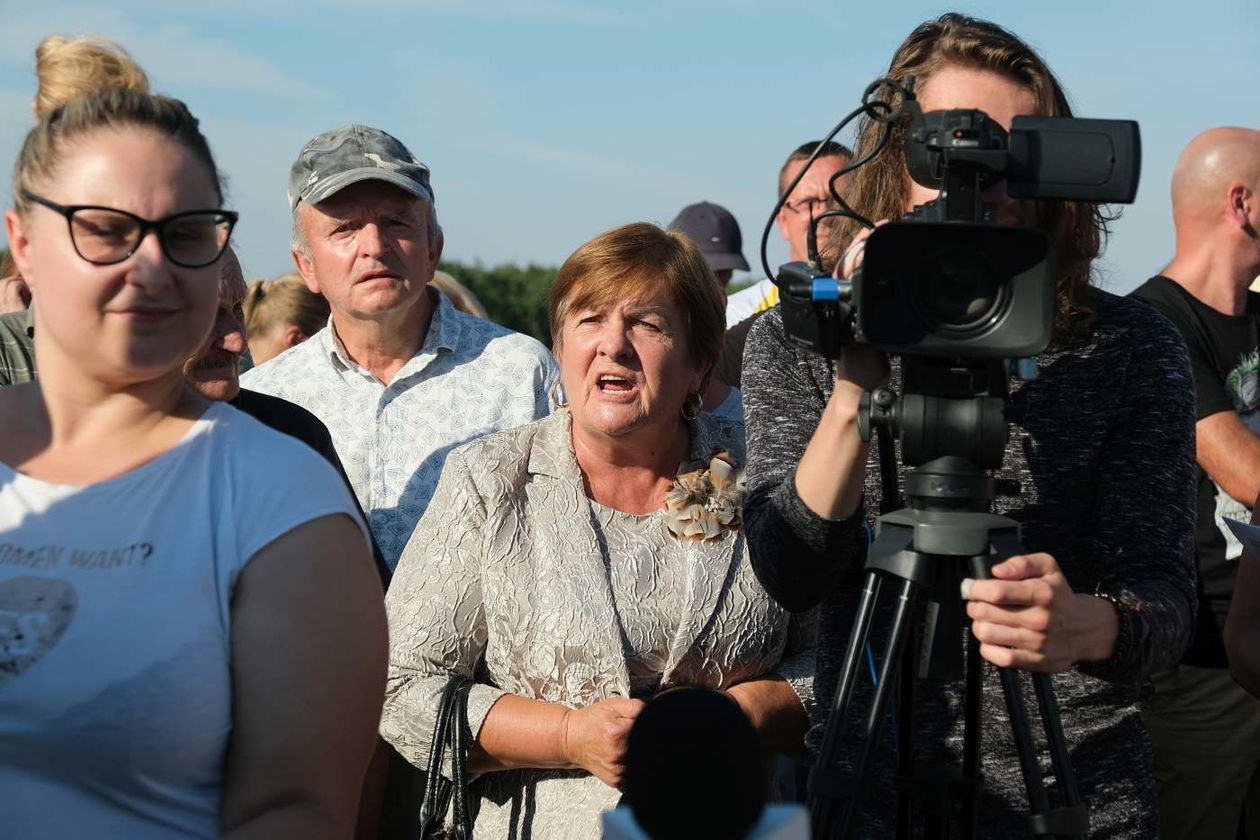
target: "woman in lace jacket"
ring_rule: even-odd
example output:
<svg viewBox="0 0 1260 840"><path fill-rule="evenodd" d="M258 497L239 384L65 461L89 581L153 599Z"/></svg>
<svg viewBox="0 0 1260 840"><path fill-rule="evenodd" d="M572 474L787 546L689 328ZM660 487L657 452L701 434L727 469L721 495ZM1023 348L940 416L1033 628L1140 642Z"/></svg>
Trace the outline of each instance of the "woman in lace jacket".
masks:
<svg viewBox="0 0 1260 840"><path fill-rule="evenodd" d="M599 813L617 804L626 735L645 699L666 687L697 685L728 691L750 717L768 750L800 747L811 699L812 651L794 640L804 637L754 578L740 526L737 472L744 460L742 425L701 413L699 395L720 351L724 322L722 293L695 246L681 236L647 224L631 224L603 234L579 248L563 265L549 296L549 313L566 401L552 417L480 439L450 455L432 504L403 554L387 599L391 640L390 673L381 734L417 767L425 764L440 693L451 674L477 675L468 703L468 724L476 739L468 761L479 803L477 837L598 837Z"/></svg>

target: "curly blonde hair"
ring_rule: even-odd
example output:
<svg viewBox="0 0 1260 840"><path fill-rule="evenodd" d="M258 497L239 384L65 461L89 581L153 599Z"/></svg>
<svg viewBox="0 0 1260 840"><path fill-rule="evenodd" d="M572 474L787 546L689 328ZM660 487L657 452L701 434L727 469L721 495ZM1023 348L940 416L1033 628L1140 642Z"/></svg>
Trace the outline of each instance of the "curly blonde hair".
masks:
<svg viewBox="0 0 1260 840"><path fill-rule="evenodd" d="M1010 31L987 21L952 13L916 26L895 53L885 76L905 85L912 77L917 87L945 66L960 66L997 72L1029 90L1035 98L1039 115L1072 117L1072 111L1062 85L1037 53ZM1090 267L1106 240L1108 217L1097 204L1065 201L1038 201L1035 205L1035 225L1050 238L1058 279L1057 308L1054 329L1054 345L1061 346L1082 340L1090 333L1094 317ZM854 210L872 220L901 218L909 204L910 180L904 155L909 116L892 123L886 147L869 162L848 175L845 197ZM839 252L861 229L860 222L839 218L829 229L827 259L833 263ZM875 147L885 126L866 117L859 126L858 157ZM902 97L886 88L884 95L895 109L901 105Z"/></svg>

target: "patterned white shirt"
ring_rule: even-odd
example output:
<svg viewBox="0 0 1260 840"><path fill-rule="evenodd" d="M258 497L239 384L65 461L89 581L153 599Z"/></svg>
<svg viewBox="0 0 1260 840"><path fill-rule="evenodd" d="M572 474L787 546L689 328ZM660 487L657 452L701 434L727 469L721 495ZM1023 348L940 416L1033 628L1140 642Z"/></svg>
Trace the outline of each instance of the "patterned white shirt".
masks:
<svg viewBox="0 0 1260 840"><path fill-rule="evenodd" d="M559 372L549 351L534 339L456 310L444 295L433 293L437 301L424 344L387 385L350 359L330 323L319 333L242 376L242 386L285 399L310 410L328 427L341 460L385 558L392 569L430 501L449 451L481 435L531 422L550 413L549 392Z"/></svg>

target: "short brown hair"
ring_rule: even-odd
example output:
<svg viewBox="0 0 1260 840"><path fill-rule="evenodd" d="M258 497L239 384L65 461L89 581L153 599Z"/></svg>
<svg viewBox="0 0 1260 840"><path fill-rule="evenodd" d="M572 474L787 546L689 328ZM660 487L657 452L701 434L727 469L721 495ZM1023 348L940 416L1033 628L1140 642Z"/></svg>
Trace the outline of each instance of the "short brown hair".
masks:
<svg viewBox="0 0 1260 840"><path fill-rule="evenodd" d="M648 291L661 290L682 310L687 320L687 344L692 361L701 371L710 372L721 355L725 326L725 298L718 282L699 250L686 236L648 223L632 223L603 233L579 247L562 265L548 293L548 313L554 342L559 348L564 318L574 309L596 307L631 298Z"/></svg>
<svg viewBox="0 0 1260 840"><path fill-rule="evenodd" d="M886 75L904 85L912 76L917 87L945 66L959 66L996 72L1025 87L1034 97L1041 116L1073 116L1063 87L1041 57L1015 34L990 22L952 13L920 24L905 40L894 55ZM1036 201L1036 226L1049 237L1058 275L1058 309L1055 321L1055 343L1060 345L1077 341L1089 332L1093 321L1093 297L1090 287L1091 261L1098 256L1107 232L1106 218L1096 204L1064 201ZM905 160L905 142L909 116L892 123L886 147L868 163L849 174L845 198L855 210L872 220L902 218L910 196L910 179ZM861 230L860 223L850 219L837 219L828 239L838 251ZM859 127L858 157L875 147L884 127L866 118ZM894 108L901 107L901 96L884 92ZM830 253L828 263L838 255Z"/></svg>

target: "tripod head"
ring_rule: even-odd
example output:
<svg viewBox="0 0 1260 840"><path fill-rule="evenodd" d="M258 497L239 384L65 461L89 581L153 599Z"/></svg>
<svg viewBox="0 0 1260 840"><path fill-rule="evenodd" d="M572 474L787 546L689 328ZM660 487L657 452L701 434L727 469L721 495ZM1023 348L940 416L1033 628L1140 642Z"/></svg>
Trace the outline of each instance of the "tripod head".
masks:
<svg viewBox="0 0 1260 840"><path fill-rule="evenodd" d="M1019 492L994 479L990 473L1002 466L1012 420L1007 401L1013 372L1021 380L1035 377L1033 360L983 359L947 359L908 355L902 359L902 394L883 387L863 396L859 413L859 430L864 440L879 432L884 495L897 495L896 461L892 456L894 438L900 445L900 461L910 468L905 477L906 508L896 513L884 512L879 523L896 521L914 527L914 550L929 554L961 557L987 553L990 531L1010 523L990 514L995 495L1013 495Z"/></svg>
<svg viewBox="0 0 1260 840"><path fill-rule="evenodd" d="M902 362L903 393L900 397L890 389L882 388L863 396L859 413L859 430L864 440L869 440L874 429L884 429L901 443L901 460L906 466L917 467L943 457L964 459L982 470L993 470L1001 466L1008 437L1008 418L1006 408L1011 373L1010 361L1003 359L944 359L907 355Z"/></svg>

